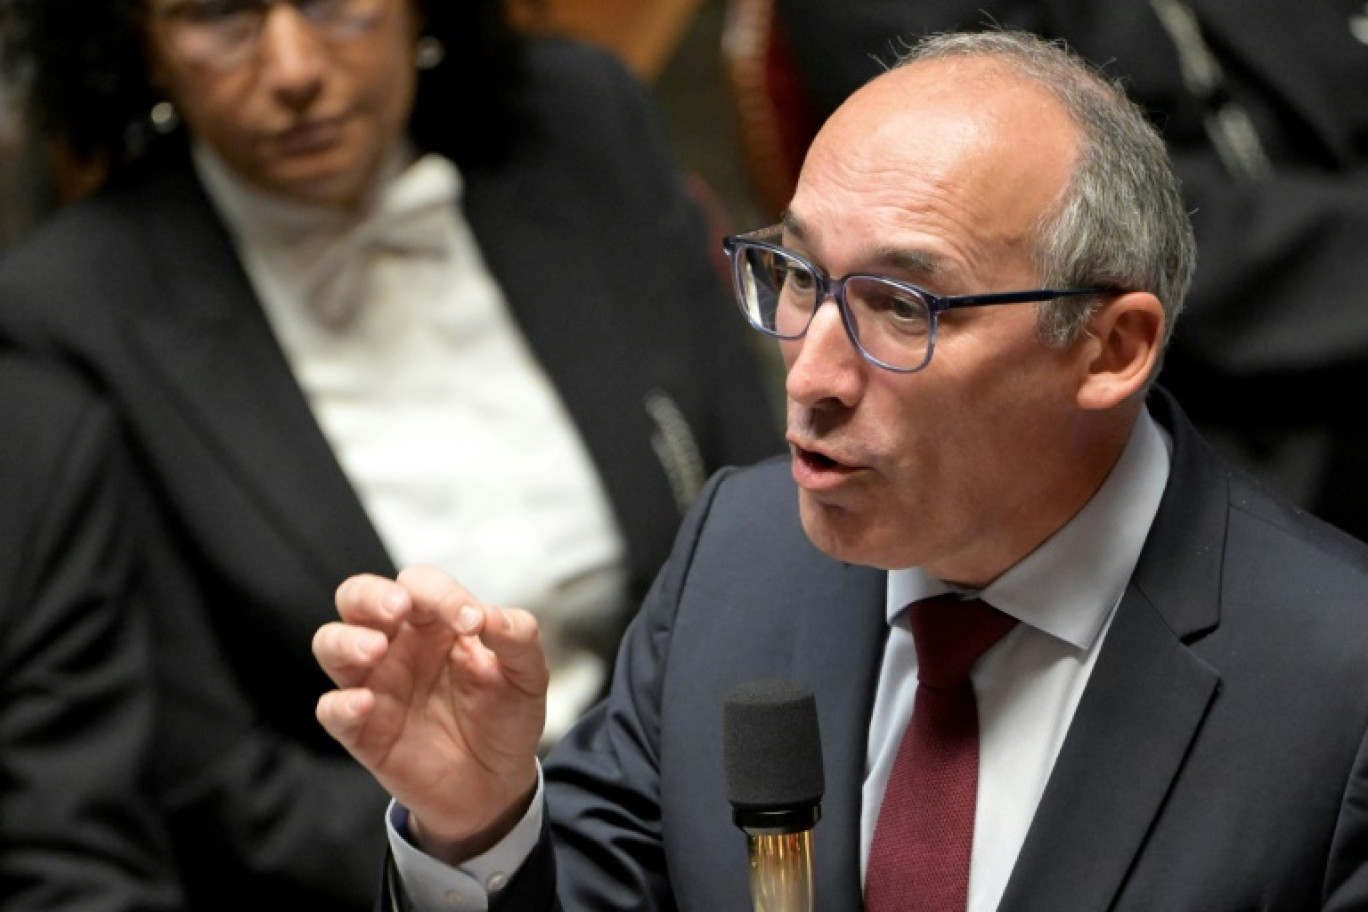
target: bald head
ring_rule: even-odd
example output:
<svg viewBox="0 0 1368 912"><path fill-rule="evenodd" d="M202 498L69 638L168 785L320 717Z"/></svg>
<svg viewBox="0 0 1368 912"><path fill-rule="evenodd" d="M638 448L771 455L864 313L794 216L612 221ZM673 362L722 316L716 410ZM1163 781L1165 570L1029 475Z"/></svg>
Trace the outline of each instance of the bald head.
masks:
<svg viewBox="0 0 1368 912"><path fill-rule="evenodd" d="M968 247L937 265L946 269L963 260L1001 259L1004 255L1030 251L1042 217L1054 211L1069 183L1078 147L1078 133L1061 104L1039 85L991 58L928 60L894 69L861 88L828 120L811 147L794 209L802 218L809 212L803 203L814 198L839 206L856 199L897 223L909 218L930 217L956 229L955 237Z"/></svg>
<svg viewBox="0 0 1368 912"><path fill-rule="evenodd" d="M892 69L857 91L826 125L841 129L848 114L860 118L887 116L890 129L916 127L916 122L898 118L901 111L939 119L965 114L982 128L995 124L997 140L1010 144L1009 163L998 171L1003 181L1038 190L1058 177L1056 166L1067 165L1060 196L1043 204L1034 242L1043 283L1055 287L1109 287L1153 292L1164 305L1168 337L1181 309L1195 263L1195 246L1188 217L1161 137L1118 87L1060 45L1023 33L993 31L932 36L911 47ZM1087 323L1086 303L1066 300L1042 306L1042 334L1060 344L1077 337ZM830 133L815 140L812 151L821 155L832 139ZM1035 168L1040 179L1021 183L1021 171ZM1062 153L1057 144L1067 138L1069 150Z"/></svg>

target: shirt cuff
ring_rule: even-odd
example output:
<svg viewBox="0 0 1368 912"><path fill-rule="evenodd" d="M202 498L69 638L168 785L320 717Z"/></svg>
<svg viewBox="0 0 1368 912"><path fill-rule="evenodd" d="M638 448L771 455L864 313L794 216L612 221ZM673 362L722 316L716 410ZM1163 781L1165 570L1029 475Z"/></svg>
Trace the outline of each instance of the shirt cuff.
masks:
<svg viewBox="0 0 1368 912"><path fill-rule="evenodd" d="M414 912L487 912L490 895L504 888L535 847L540 836L543 814L543 784L539 764L536 793L526 814L506 837L486 852L464 862L458 868L448 865L424 853L410 842L408 836L409 811L392 800L385 818L391 851L410 909Z"/></svg>

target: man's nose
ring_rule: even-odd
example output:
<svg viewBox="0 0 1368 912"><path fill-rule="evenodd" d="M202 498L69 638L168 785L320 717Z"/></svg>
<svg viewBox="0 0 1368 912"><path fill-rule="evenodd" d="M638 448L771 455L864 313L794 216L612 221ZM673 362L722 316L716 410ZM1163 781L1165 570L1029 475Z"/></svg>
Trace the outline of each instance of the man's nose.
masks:
<svg viewBox="0 0 1368 912"><path fill-rule="evenodd" d="M810 406L824 399L837 399L847 405L853 404L858 394L866 361L860 353L847 329L841 310L834 296L828 294L819 304L802 339L784 343L788 372L786 379L786 390L790 399Z"/></svg>

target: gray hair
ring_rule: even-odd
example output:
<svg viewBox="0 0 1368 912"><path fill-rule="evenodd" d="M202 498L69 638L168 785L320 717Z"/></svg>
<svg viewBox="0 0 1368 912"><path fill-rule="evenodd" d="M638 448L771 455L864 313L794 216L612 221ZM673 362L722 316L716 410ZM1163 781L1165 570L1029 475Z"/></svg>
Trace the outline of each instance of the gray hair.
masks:
<svg viewBox="0 0 1368 912"><path fill-rule="evenodd" d="M1154 293L1165 309L1165 347L1182 308L1195 264L1196 250L1191 226L1164 142L1138 106L1128 99L1122 88L1059 42L1050 42L1026 32L994 31L932 35L903 50L893 67L931 60L959 57L994 58L1056 97L1080 132L1078 158L1065 191L1035 227L1036 265L1046 287L1089 287ZM1038 311L1042 338L1050 345L1065 346L1079 337L1100 301L1092 297L1043 302Z"/></svg>

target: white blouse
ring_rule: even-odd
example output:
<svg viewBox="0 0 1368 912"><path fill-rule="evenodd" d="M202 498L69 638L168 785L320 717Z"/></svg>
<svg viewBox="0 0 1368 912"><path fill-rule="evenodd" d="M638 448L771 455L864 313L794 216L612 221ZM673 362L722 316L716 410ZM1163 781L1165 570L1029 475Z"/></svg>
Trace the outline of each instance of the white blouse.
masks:
<svg viewBox="0 0 1368 912"><path fill-rule="evenodd" d="M383 176L379 196L359 214L307 206L265 195L237 178L205 147L195 147L195 166L233 235L242 261L316 418L396 565L429 564L443 568L485 602L523 607L538 616L552 669L546 743L557 740L596 696L606 677L608 661L589 647L618 618L626 596L625 545L595 467L557 392L526 344L460 210L461 175L444 157L395 155Z"/></svg>

